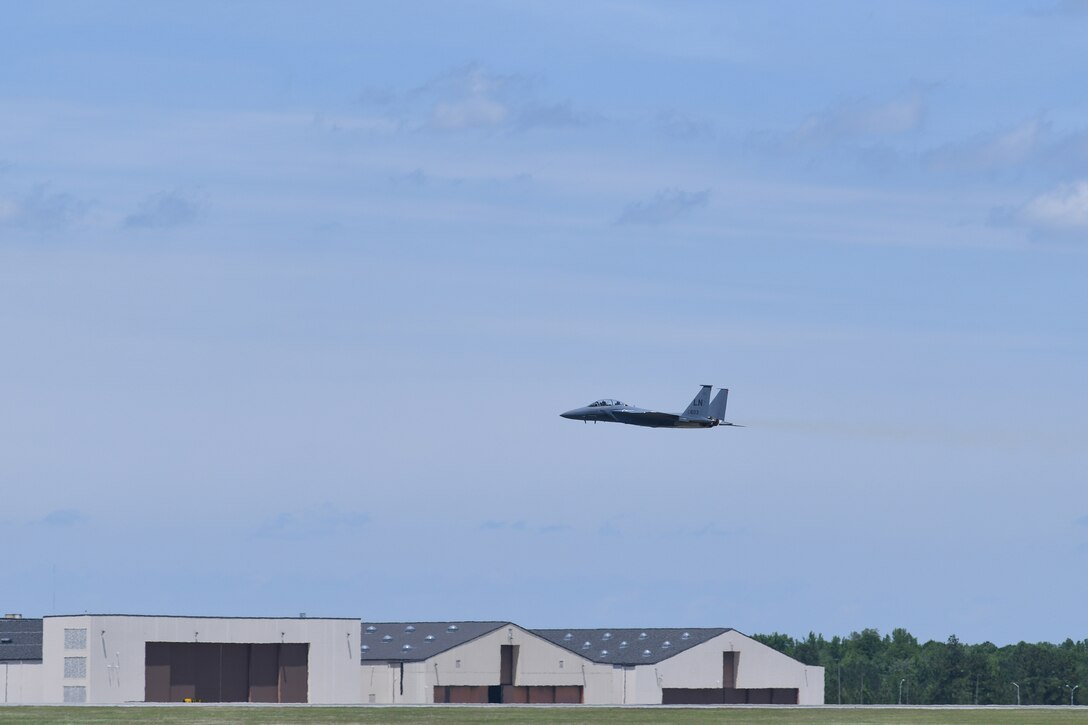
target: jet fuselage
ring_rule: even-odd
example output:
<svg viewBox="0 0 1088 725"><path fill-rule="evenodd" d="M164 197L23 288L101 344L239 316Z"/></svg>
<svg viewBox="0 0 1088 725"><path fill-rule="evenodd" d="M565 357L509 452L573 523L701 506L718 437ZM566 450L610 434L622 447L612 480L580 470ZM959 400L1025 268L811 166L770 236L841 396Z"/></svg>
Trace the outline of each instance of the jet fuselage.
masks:
<svg viewBox="0 0 1088 725"><path fill-rule="evenodd" d="M708 400L711 386L702 386L700 392L684 412L680 415L653 411L632 406L614 399L602 399L583 407L573 409L560 414L563 418L588 422L613 422L646 427L663 428L709 428L721 425L734 425L720 420L724 413L728 390L722 389L713 401Z"/></svg>

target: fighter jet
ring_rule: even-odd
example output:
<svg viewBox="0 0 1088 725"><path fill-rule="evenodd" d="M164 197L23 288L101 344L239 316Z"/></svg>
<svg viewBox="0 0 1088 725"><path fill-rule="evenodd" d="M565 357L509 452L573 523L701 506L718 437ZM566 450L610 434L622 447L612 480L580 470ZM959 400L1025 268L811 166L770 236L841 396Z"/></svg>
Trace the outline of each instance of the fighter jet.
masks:
<svg viewBox="0 0 1088 725"><path fill-rule="evenodd" d="M728 389L720 389L716 396L710 401L711 385L704 385L683 413L679 415L642 409L614 399L601 399L583 407L574 409L560 414L563 418L595 422L614 422L649 427L684 428L709 428L721 425L726 426L738 426L723 420L728 396Z"/></svg>

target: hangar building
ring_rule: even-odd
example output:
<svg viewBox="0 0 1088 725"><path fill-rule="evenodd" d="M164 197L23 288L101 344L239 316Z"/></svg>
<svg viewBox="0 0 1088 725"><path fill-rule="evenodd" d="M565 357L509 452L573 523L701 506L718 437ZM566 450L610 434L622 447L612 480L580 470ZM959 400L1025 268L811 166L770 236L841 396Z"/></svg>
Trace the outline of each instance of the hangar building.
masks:
<svg viewBox="0 0 1088 725"><path fill-rule="evenodd" d="M732 629L527 629L508 621L395 622L373 623L351 618L266 618L112 615L76 615L26 619L11 615L0 620L0 703L247 702L302 702L332 704L529 703L646 704L823 704L824 668L806 666Z"/></svg>
<svg viewBox="0 0 1088 725"><path fill-rule="evenodd" d="M391 703L548 703L641 704L824 704L824 668L805 665L732 629L657 629L527 630L509 622L364 623L362 636L363 692L366 702Z"/></svg>
<svg viewBox="0 0 1088 725"><path fill-rule="evenodd" d="M0 619L0 689L0 703L28 703L45 702L40 687L43 654L42 641L42 619L24 619L16 615L8 615Z"/></svg>
<svg viewBox="0 0 1088 725"><path fill-rule="evenodd" d="M181 617L117 615L78 615L31 619L3 618L0 623L0 663L5 663L5 702L79 703L166 702L292 702L341 703L358 701L358 619ZM4 639L28 639L36 632L37 645L27 644L17 647L20 661L9 657Z"/></svg>
<svg viewBox="0 0 1088 725"><path fill-rule="evenodd" d="M574 703L591 702L610 703L611 667L598 665L510 622L459 622L425 622L363 623L361 656L363 668L363 693L365 702L388 703Z"/></svg>
<svg viewBox="0 0 1088 725"><path fill-rule="evenodd" d="M735 630L722 628L650 629L532 630L538 635L597 664L612 666L617 675L611 701L618 703L667 704L824 704L824 668L805 665Z"/></svg>

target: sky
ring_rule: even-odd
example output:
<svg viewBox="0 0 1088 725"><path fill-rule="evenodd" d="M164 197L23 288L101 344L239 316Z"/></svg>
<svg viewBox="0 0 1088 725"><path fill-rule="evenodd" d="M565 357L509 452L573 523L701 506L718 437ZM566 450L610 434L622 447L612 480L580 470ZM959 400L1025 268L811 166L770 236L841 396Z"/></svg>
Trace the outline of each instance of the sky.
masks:
<svg viewBox="0 0 1088 725"><path fill-rule="evenodd" d="M746 633L833 634L903 627L922 639L1006 642L1083 639L1088 559L1088 315L1088 44L1088 3L1078 0L987 2L297 2L49 2L5 4L0 65L0 609L30 616L79 613L356 616L369 620L511 620L528 627L728 626ZM728 418L746 428L662 430L567 421L557 414L602 397L679 413L704 383L731 389Z"/></svg>

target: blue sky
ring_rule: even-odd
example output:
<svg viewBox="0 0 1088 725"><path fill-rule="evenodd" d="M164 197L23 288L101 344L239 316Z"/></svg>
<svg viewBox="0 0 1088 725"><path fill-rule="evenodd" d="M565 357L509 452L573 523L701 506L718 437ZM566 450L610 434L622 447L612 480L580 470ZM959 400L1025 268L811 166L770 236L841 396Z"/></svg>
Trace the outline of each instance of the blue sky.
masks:
<svg viewBox="0 0 1088 725"><path fill-rule="evenodd" d="M1083 93L1088 3L1020 1L996 3L168 3L48 2L7 6L0 64L0 542L6 556L3 609L31 615L80 612L333 615L383 619L511 619L527 626L731 626L743 631L842 634L865 627L906 627L923 638L1006 641L1083 638L1088 512L1084 491L1088 345L1088 101ZM703 382L732 388L729 417L749 428L673 431L570 423L557 414L602 396L679 412Z"/></svg>

